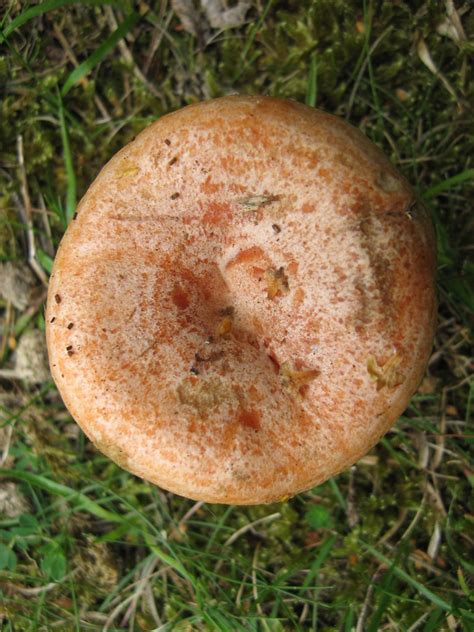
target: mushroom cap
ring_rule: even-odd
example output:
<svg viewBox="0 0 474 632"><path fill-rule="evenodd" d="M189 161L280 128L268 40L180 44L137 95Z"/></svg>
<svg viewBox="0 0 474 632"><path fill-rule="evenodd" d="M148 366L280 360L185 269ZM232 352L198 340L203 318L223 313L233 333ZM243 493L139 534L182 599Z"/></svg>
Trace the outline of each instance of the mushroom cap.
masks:
<svg viewBox="0 0 474 632"><path fill-rule="evenodd" d="M434 285L435 249L432 224L410 186L373 144L344 120L295 102L267 97L232 96L192 105L157 120L108 162L85 195L59 247L50 281L47 312L47 338L52 374L69 411L98 449L127 470L172 492L208 502L252 504L281 500L320 483L354 463L378 441L404 409L422 377L432 345L436 308Z"/></svg>

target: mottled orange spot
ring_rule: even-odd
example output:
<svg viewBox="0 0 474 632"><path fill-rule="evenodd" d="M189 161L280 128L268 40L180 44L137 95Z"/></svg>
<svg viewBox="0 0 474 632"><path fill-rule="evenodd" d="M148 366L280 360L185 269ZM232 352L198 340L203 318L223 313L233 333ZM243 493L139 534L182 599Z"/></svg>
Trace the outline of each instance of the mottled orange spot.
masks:
<svg viewBox="0 0 474 632"><path fill-rule="evenodd" d="M246 191L247 191L247 187L248 186L234 183L228 185L229 190L235 193L242 193Z"/></svg>
<svg viewBox="0 0 474 632"><path fill-rule="evenodd" d="M211 176L208 176L205 182L200 185L201 190L205 193L214 193L218 191L222 186L221 184L213 183L211 180Z"/></svg>
<svg viewBox="0 0 474 632"><path fill-rule="evenodd" d="M248 428L258 431L261 427L261 418L259 413L252 409L250 410L241 410L241 411L238 417L238 422L242 425Z"/></svg>
<svg viewBox="0 0 474 632"><path fill-rule="evenodd" d="M173 289L172 294L171 294L173 302L179 309L183 310L189 307L189 299L187 294L180 286L176 285Z"/></svg>
<svg viewBox="0 0 474 632"><path fill-rule="evenodd" d="M248 392L249 398L251 401L256 402L260 401L264 398L263 397L259 390L253 385L251 385Z"/></svg>
<svg viewBox="0 0 474 632"><path fill-rule="evenodd" d="M298 269L298 264L296 261L292 261L288 264L287 269L290 274L296 274L296 273Z"/></svg>
<svg viewBox="0 0 474 632"><path fill-rule="evenodd" d="M256 334L262 334L264 331L264 327L263 325L257 316L253 316L252 318L252 322L253 328Z"/></svg>
<svg viewBox="0 0 474 632"><path fill-rule="evenodd" d="M308 203L304 203L302 207L302 211L305 213L311 213L315 211L315 207L314 204Z"/></svg>
<svg viewBox="0 0 474 632"><path fill-rule="evenodd" d="M230 268L236 265L247 263L261 259L264 257L264 252L259 246L253 246L245 250L240 251L232 260L227 263L226 268Z"/></svg>
<svg viewBox="0 0 474 632"><path fill-rule="evenodd" d="M293 299L293 306L294 308L298 308L302 303L304 299L305 294L303 288L299 287L295 289L295 291Z"/></svg>
<svg viewBox="0 0 474 632"><path fill-rule="evenodd" d="M224 430L222 438L222 442L227 446L234 441L237 432L238 426L238 424L234 422L229 422L226 426Z"/></svg>
<svg viewBox="0 0 474 632"><path fill-rule="evenodd" d="M219 224L230 221L230 207L228 203L223 203L210 201L207 202L205 207L206 209L202 219L203 222L209 224Z"/></svg>
<svg viewBox="0 0 474 632"><path fill-rule="evenodd" d="M163 450L162 453L163 458L170 462L176 462L177 460L177 456L175 453L168 450Z"/></svg>

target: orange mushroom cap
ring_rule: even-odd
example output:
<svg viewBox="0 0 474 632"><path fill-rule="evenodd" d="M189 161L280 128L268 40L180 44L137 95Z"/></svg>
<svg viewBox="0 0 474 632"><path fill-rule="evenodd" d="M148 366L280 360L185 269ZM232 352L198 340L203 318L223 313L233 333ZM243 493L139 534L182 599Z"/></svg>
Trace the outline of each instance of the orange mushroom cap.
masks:
<svg viewBox="0 0 474 632"><path fill-rule="evenodd" d="M47 312L47 336L52 374L69 411L99 450L136 475L183 496L212 502L250 504L280 500L324 481L356 461L372 447L403 411L422 377L432 345L436 309L434 285L435 249L432 225L410 186L373 144L343 120L295 102L266 97L231 96L193 105L159 119L110 160L84 196L58 250L50 283Z"/></svg>

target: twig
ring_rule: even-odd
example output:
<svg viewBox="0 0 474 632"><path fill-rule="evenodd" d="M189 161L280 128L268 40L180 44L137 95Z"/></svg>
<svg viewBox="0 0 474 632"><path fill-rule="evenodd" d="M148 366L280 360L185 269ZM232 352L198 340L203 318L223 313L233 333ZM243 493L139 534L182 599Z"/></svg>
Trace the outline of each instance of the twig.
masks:
<svg viewBox="0 0 474 632"><path fill-rule="evenodd" d="M422 62L430 71L434 76L438 78L449 93L457 102L459 109L464 105L454 89L445 76L438 68L434 62L424 38L420 35L417 45L417 54Z"/></svg>
<svg viewBox="0 0 474 632"><path fill-rule="evenodd" d="M153 593L150 583L148 583L145 589L145 594L146 604L150 613L158 627L161 626L162 622L159 615L157 610Z"/></svg>
<svg viewBox="0 0 474 632"><path fill-rule="evenodd" d="M27 233L28 263L46 288L48 285L48 277L39 263L36 259L36 250L32 219L32 209L31 202L28 190L26 173L24 161L23 142L22 135L17 135L17 152L20 175L20 183L23 200L23 206L19 204L19 210L22 222L26 225Z"/></svg>
<svg viewBox="0 0 474 632"><path fill-rule="evenodd" d="M163 96L144 75L138 67L134 59L132 54L126 44L124 39L122 39L118 42L118 46L122 55L126 61L133 69L134 74L150 91L153 95L160 100L163 106L166 106ZM116 20L115 15L111 6L105 6L105 11L107 20L112 31L114 31L118 28L118 24Z"/></svg>
<svg viewBox="0 0 474 632"><path fill-rule="evenodd" d="M252 591L257 610L259 614L262 618L262 623L264 623L263 616L263 611L261 606L259 602L258 590L256 573L257 569L257 565L258 557L260 549L260 543L258 543L255 549L254 555L252 561ZM265 629L268 628L265 623Z"/></svg>
<svg viewBox="0 0 474 632"><path fill-rule="evenodd" d="M54 247L52 233L44 200L42 194L39 197L39 211L41 215L44 227L47 237L45 245L45 251L50 257L54 257L55 250Z"/></svg>
<svg viewBox="0 0 474 632"><path fill-rule="evenodd" d="M171 540L174 536L175 538L178 533L182 533L186 522L203 506L204 502L202 501L198 501L189 509L179 521L177 525L171 532L169 536Z"/></svg>
<svg viewBox="0 0 474 632"><path fill-rule="evenodd" d="M399 518L385 534L378 540L377 544L378 546L387 542L400 528L405 520L409 510L405 507L403 507L400 512Z"/></svg>
<svg viewBox="0 0 474 632"><path fill-rule="evenodd" d="M432 485L427 481L427 490L428 494L432 497L435 506L443 517L447 517L447 513L443 502L439 492L436 486L436 478L434 477L432 478L434 485Z"/></svg>
<svg viewBox="0 0 474 632"><path fill-rule="evenodd" d="M426 502L427 490L425 489L421 502L415 515L413 519L409 525L400 538L400 541L405 541L409 536L415 527L421 517L425 507Z"/></svg>
<svg viewBox="0 0 474 632"><path fill-rule="evenodd" d="M415 632L421 625L427 619L431 613L431 609L427 611L420 617L408 628L407 632Z"/></svg>
<svg viewBox="0 0 474 632"><path fill-rule="evenodd" d="M436 443L436 447L433 456L431 460L431 470L435 471L441 463L443 458L445 447L446 418L446 408L447 392L445 387L442 391L441 402L441 410L439 432L435 438Z"/></svg>
<svg viewBox="0 0 474 632"><path fill-rule="evenodd" d="M385 567L382 563L375 572L372 577L369 584L364 601L362 605L361 611L357 621L355 632L364 632L365 627L365 622L368 614L370 602L375 588L375 584L383 573L385 568Z"/></svg>
<svg viewBox="0 0 474 632"><path fill-rule="evenodd" d="M9 424L6 428L6 432L5 443L3 447L2 454L0 460L0 468L3 466L6 461L8 457L11 440L13 429L13 424Z"/></svg>
<svg viewBox="0 0 474 632"><path fill-rule="evenodd" d="M132 601L123 617L122 622L123 627L128 621L130 632L133 632L135 619L135 613L139 600L144 593L155 568L159 562L159 558L156 557L149 560L149 561L142 570L140 580L134 592Z"/></svg>
<svg viewBox="0 0 474 632"><path fill-rule="evenodd" d="M441 542L441 530L438 522L436 522L435 525L432 536L431 536L427 551L427 553L431 559L435 559L438 553Z"/></svg>
<svg viewBox="0 0 474 632"><path fill-rule="evenodd" d="M239 587L239 589L236 596L236 605L240 610L242 596L245 586L246 578L247 580L248 575L245 574L242 579L242 581Z"/></svg>
<svg viewBox="0 0 474 632"><path fill-rule="evenodd" d="M80 65L73 51L64 35L58 26L54 23L54 32L69 59L76 68ZM94 100L103 117L104 121L108 122L112 120L110 115L105 105L98 95L94 93ZM86 77L82 77L79 83L86 88L90 82Z"/></svg>
<svg viewBox="0 0 474 632"><path fill-rule="evenodd" d="M43 586L31 588L26 588L15 586L15 590L21 594L28 596L36 596L46 592L48 592L57 587L59 584L55 582L51 582Z"/></svg>
<svg viewBox="0 0 474 632"><path fill-rule="evenodd" d="M148 74L153 58L161 43L166 32L166 30L169 26L172 20L173 16L172 12L170 12L163 27L159 24L155 24L154 30L152 36L148 52L145 61L143 65L143 72L145 76Z"/></svg>
<svg viewBox="0 0 474 632"><path fill-rule="evenodd" d="M235 532L225 541L224 546L228 546L232 544L242 535L251 529L258 524L261 524L273 521L281 517L281 513L276 512L247 524L242 527Z"/></svg>
<svg viewBox="0 0 474 632"><path fill-rule="evenodd" d="M419 450L418 467L425 471L428 466L430 454L429 445L426 437L426 433L423 431L421 431L418 436L419 438Z"/></svg>
<svg viewBox="0 0 474 632"><path fill-rule="evenodd" d="M178 527L182 526L187 520L191 517L204 505L204 501L198 501L190 508L180 520L178 524Z"/></svg>
<svg viewBox="0 0 474 632"><path fill-rule="evenodd" d="M356 508L355 501L355 496L354 477L355 465L349 469L349 483L347 501L347 507L346 514L347 512L348 523L351 528L355 527L359 521L359 516Z"/></svg>
<svg viewBox="0 0 474 632"><path fill-rule="evenodd" d="M305 601L301 614L299 618L299 623L302 624L303 624L307 616L309 609L309 603L306 601Z"/></svg>
<svg viewBox="0 0 474 632"><path fill-rule="evenodd" d="M108 631L114 620L118 615L134 598L134 593L119 603L112 611L108 617L103 628L103 632L108 632Z"/></svg>
<svg viewBox="0 0 474 632"><path fill-rule="evenodd" d="M9 301L6 302L3 333L0 344L0 361L3 359L5 352L7 344L13 312L12 305L13 304Z"/></svg>
<svg viewBox="0 0 474 632"><path fill-rule="evenodd" d="M347 109L347 113L346 117L349 119L351 115L352 109L357 91L361 80L370 59L370 57L379 45L392 29L392 25L391 25L381 33L381 34L374 42L368 51L365 59L355 80L354 84L349 100Z"/></svg>

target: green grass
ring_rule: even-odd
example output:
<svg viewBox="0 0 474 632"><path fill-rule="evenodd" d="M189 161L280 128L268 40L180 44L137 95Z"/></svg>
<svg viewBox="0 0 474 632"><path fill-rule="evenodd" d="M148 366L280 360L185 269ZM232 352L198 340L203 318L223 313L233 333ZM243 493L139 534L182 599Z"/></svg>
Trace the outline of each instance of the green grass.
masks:
<svg viewBox="0 0 474 632"><path fill-rule="evenodd" d="M195 503L163 491L124 472L95 450L69 417L53 384L29 385L17 380L0 380L0 433L12 431L0 476L0 497L8 481L23 500L22 510L11 516L0 512L0 630L117 630L224 630L287 631L474 630L473 404L472 355L474 150L474 8L468 3L454 2L462 28L454 38L440 32L439 26L447 17L445 3L435 1L255 0L242 27L220 32L209 30L202 41L184 31L166 2L73 2L50 0L39 4L9 1L0 17L0 261L27 259L20 206L24 204L16 147L19 134L23 139L25 166L39 264L49 273L54 252L80 198L103 164L152 120L185 104L234 92L261 93L293 98L346 117L379 145L417 189L433 215L438 239L439 325L427 378L400 420L368 457L336 478L283 504L243 508ZM44 329L43 304L21 312L5 301L0 302L2 329L0 356L8 367L14 345L28 328ZM435 73L423 57L423 42L437 68Z"/></svg>

